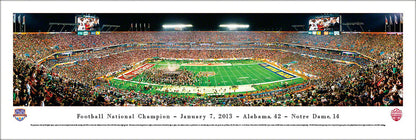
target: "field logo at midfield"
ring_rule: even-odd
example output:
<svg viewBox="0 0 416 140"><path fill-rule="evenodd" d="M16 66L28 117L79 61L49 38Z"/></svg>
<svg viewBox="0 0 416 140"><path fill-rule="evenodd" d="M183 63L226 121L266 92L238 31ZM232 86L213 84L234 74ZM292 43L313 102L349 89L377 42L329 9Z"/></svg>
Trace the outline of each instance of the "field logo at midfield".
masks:
<svg viewBox="0 0 416 140"><path fill-rule="evenodd" d="M200 76L209 77L214 76L217 74L214 72L199 72L198 75Z"/></svg>
<svg viewBox="0 0 416 140"><path fill-rule="evenodd" d="M266 63L260 63L259 65L268 70L284 78L288 79L296 77L296 76L293 75L282 70L276 68Z"/></svg>

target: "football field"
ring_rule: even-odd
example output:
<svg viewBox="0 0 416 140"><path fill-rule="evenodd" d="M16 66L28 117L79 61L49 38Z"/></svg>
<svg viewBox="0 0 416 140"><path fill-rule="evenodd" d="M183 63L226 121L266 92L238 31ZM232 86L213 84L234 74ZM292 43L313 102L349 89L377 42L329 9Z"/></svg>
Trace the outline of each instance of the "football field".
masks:
<svg viewBox="0 0 416 140"><path fill-rule="evenodd" d="M206 62L181 61L175 60L176 61L162 60L164 61L152 62L150 63L155 65L149 69L162 69L172 65L178 66L178 69L185 69L192 72L196 75L202 73L210 73L210 75L198 77L196 82L192 85L186 85L192 87L225 87L240 86L238 87L248 86L252 88L252 90L247 89L246 91L261 90L267 88L272 89L277 87L281 87L285 84L293 84L300 83L304 82L304 79L296 75L278 68L262 61L246 60L243 61L239 60L234 61L230 60L226 61ZM163 87L169 86L171 85L166 85L156 84L149 81L142 75L138 74L128 81L125 82L130 82L147 85L145 84ZM240 90L241 92L245 90Z"/></svg>
<svg viewBox="0 0 416 140"><path fill-rule="evenodd" d="M180 69L186 69L192 71L196 73L201 72L215 72L215 75L207 77L203 77L198 80L199 82L195 85L202 86L225 86L242 85L259 83L263 83L275 81L283 80L286 79L269 71L263 68L257 64L241 64L243 65L221 66L181 66Z"/></svg>

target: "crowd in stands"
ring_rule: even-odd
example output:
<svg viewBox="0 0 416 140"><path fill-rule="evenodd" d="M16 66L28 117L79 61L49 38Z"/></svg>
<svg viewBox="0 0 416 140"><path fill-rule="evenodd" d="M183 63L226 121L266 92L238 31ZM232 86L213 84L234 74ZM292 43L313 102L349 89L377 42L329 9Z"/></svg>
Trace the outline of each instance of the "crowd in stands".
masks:
<svg viewBox="0 0 416 140"><path fill-rule="evenodd" d="M278 40L282 42L299 44L304 45L315 47L327 48L336 49L356 51L373 58L378 59L382 58L384 53L403 52L403 35L381 34L361 34L345 33L341 35L333 36L322 36L303 34L285 33L281 33Z"/></svg>
<svg viewBox="0 0 416 140"><path fill-rule="evenodd" d="M186 106L190 105L201 106L209 105L244 106L272 105L333 106L360 106L403 105L403 50L402 35L345 34L338 36L312 36L300 34L278 34L250 32L155 32L153 33L125 33L103 34L99 36L79 36L71 34L43 35L14 35L13 82L13 105L18 106L62 106L88 106L133 104L138 105L159 105L168 106L175 105ZM105 86L96 87L91 80L118 70L131 66L144 59L158 56L169 58L192 58L196 59L219 58L240 58L245 57L264 58L284 64L296 61L296 63L288 65L288 69L298 70L319 76L319 80L312 80L308 82L314 87L305 91L296 92L304 87L291 89L285 93L273 93L252 96L248 95L244 98L184 97L159 94L146 94L135 91L127 91ZM55 61L61 62L76 60L83 60L71 65L59 66L50 70L48 69L56 63L48 61L41 65L37 64L36 61L58 51L72 50L134 42L133 40L147 42L186 42L251 41L266 42L270 41L293 42L304 45L357 51L376 59L376 61L362 67L334 62L329 60L310 57L292 53L265 49L206 50L151 49L111 50L95 53L88 52L72 57L63 58ZM299 49L292 51L305 52L306 50ZM340 57L332 55L322 54L328 57ZM320 56L320 52L311 52Z"/></svg>
<svg viewBox="0 0 416 140"><path fill-rule="evenodd" d="M360 65L365 65L369 63L373 60L372 59L361 56L358 54L347 54L342 52L334 51L317 50L316 48L308 48L296 47L284 45L279 45L277 48L291 52L301 54L314 56L328 59L332 59L344 61L354 62Z"/></svg>
<svg viewBox="0 0 416 140"><path fill-rule="evenodd" d="M292 54L294 53L276 51L264 50L254 50L253 54L259 54L259 58L265 58L279 63L283 65L286 64L290 70L297 70L320 77L329 81L342 75L348 74L350 72L359 68L357 65L350 65L342 63L338 63L330 60L317 58L318 57L311 57L298 54ZM296 63L290 63L294 61Z"/></svg>
<svg viewBox="0 0 416 140"><path fill-rule="evenodd" d="M14 55L13 64L13 84L14 82L13 91L13 105L18 106L51 106L74 105L98 105L96 98L92 98L91 94L94 92L90 85L86 85L79 82L75 80L66 79L59 76L55 73L52 73L42 66L38 66L33 63L28 62L27 60ZM68 104L69 100L73 101L73 104Z"/></svg>
<svg viewBox="0 0 416 140"><path fill-rule="evenodd" d="M358 70L351 74L333 81L328 81L318 80L317 83L322 82L312 88L301 92L295 92L303 88L297 87L288 89L286 92L279 92L257 95L248 95L244 98L223 98L207 97L201 98L182 96L175 96L160 94L145 94L134 91L125 91L113 88L96 88L77 82L60 77L54 73L50 74L44 69L28 63L24 60L19 58L14 58L14 73L21 73L18 75L14 75L14 105L25 105L29 106L50 105L54 106L65 105L77 106L78 105L119 105L130 104L147 106L151 105L172 106L267 106L269 105L296 106L382 106L393 105L398 106L403 105L403 71L402 55L398 53L387 59L383 59L374 64Z"/></svg>
<svg viewBox="0 0 416 140"><path fill-rule="evenodd" d="M148 43L163 42L219 42L246 41L258 41L260 42L273 41L269 34L260 32L144 32L142 33L103 33L100 35L80 36L75 34L15 34L13 37L14 53L20 56L25 56L34 61L41 59L52 54L52 53L70 50L75 50L88 48L92 48L129 43L138 42Z"/></svg>
<svg viewBox="0 0 416 140"><path fill-rule="evenodd" d="M14 53L20 56L24 56L28 57L34 61L41 59L53 53L62 51L101 47L105 46L137 42L148 43L164 43L168 42L172 43L191 42L209 42L217 44L217 46L207 45L188 45L188 47L224 47L224 45L219 45L216 43L249 42L256 42L261 43L274 42L293 43L317 47L337 49L357 51L373 58L380 58L381 54L402 51L403 41L403 35L368 34L350 34L346 33L341 35L333 36L322 36L294 33L253 32L144 32L140 33L104 33L100 35L80 36L73 34L14 34ZM164 47L179 47L179 45L168 45ZM258 44L251 44L252 47L258 47Z"/></svg>
<svg viewBox="0 0 416 140"><path fill-rule="evenodd" d="M107 55L103 56L80 61L76 64L71 65L67 66L65 65L57 67L51 70L56 73L57 73L63 77L71 79L75 79L80 81L84 83L90 83L91 79L95 79L102 76L106 75L112 72L120 70L124 68L133 66L136 63L150 56L154 53L156 53L156 50L146 51L136 50L128 51L123 53Z"/></svg>
<svg viewBox="0 0 416 140"><path fill-rule="evenodd" d="M134 49L135 47L126 46L126 47L106 48L107 49L95 50L88 50L72 53L70 54L72 55L67 55L61 56L57 55L56 57L54 56L49 57L49 58L42 62L41 61L42 65L43 65L49 68L50 68L57 64L64 63L80 61L87 60L89 59L102 57L108 55L112 55L121 53Z"/></svg>
<svg viewBox="0 0 416 140"><path fill-rule="evenodd" d="M272 96L271 101L282 101L277 105L298 106L403 106L403 53L393 53L379 60L375 63L354 71L353 73L340 77L335 80L331 81L318 80L317 86L311 89L293 94L287 94L287 96Z"/></svg>

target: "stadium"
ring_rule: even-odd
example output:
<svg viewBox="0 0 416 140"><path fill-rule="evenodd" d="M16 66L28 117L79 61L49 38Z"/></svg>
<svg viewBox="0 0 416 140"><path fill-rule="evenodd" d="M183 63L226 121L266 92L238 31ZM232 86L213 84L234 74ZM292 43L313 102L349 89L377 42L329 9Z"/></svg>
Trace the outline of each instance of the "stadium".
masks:
<svg viewBox="0 0 416 140"><path fill-rule="evenodd" d="M343 21L342 18L355 15L331 14L312 14L306 15L307 22L278 30L272 27L266 28L244 24L219 24L218 29L194 29L196 25L188 24L164 24L158 29L149 27L154 23L131 23L122 31L115 30L120 26L100 23L106 16L86 14L75 16L73 23L50 23L47 32L31 32L26 30L25 16L37 17L29 14L15 14L13 41L13 106L20 106L403 106L403 47L402 14L381 14L381 23L382 31L356 31L362 29L365 23ZM55 31L49 29L58 26ZM369 14L360 16L373 16Z"/></svg>

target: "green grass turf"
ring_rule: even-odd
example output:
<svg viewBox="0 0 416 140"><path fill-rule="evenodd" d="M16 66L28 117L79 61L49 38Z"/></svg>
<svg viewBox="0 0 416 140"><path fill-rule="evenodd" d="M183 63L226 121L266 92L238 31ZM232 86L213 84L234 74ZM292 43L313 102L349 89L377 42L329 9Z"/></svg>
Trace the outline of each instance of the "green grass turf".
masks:
<svg viewBox="0 0 416 140"><path fill-rule="evenodd" d="M248 60L228 60L226 61L216 61L219 62L230 63L234 65L228 66L180 66L180 70L186 68L186 69L194 72L194 73L203 72L215 72L216 75L208 77L199 78L197 83L194 84L197 86L228 86L239 85L254 84L270 82L274 81L285 80L285 78L273 73L257 64L264 63L260 61ZM142 90L142 92L153 94L157 93L160 94L163 92L155 90L154 88L162 86L153 86L153 89L147 91L143 91L145 84L141 83L141 84L113 79L113 86L123 89L132 90L139 91L137 90ZM283 87L284 82L276 82L272 83L264 84L253 86L257 90L274 89L278 87ZM193 61L184 60L168 61L164 60L153 64L157 64L153 68L167 67L166 63L167 64L175 64L190 63ZM286 81L290 85L302 83L305 81L300 77L290 80ZM134 77L131 81L138 81L142 75L137 75L139 76ZM194 96L196 94L185 94L190 96ZM143 81L141 82L152 83L149 81ZM165 93L174 95L176 93ZM233 94L240 94L238 93L230 93ZM213 63L212 61L209 62Z"/></svg>
<svg viewBox="0 0 416 140"><path fill-rule="evenodd" d="M112 79L110 82L113 87L115 87L126 90L133 91L133 90L137 92L140 91L141 93L152 94L152 95L157 94L161 94L173 96L183 96L200 97L196 95L198 94L192 93L182 93L180 94L172 92L165 92L157 90L156 88L162 88L162 86L152 86L152 89L148 90L144 90L144 86L145 88L146 84L141 84L128 81L125 81L117 79ZM267 89L275 89L278 87L280 88L285 87L280 83L269 83L271 84L266 84L258 85L254 86L257 91L261 91ZM288 82L290 84L298 84L304 82L304 79L300 78L296 79L295 79ZM247 92L233 92L231 93L226 93L223 95L234 95L243 94Z"/></svg>
<svg viewBox="0 0 416 140"><path fill-rule="evenodd" d="M187 68L185 69L195 72L213 72L217 73L213 76L200 78L196 84L196 85L201 86L223 86L244 85L249 84L269 82L274 81L283 80L284 78L277 75L268 71L257 64L250 64L248 65L226 66L182 66L181 69Z"/></svg>
<svg viewBox="0 0 416 140"><path fill-rule="evenodd" d="M200 72L215 72L214 76L207 77L203 77L199 78L197 83L194 84L197 86L226 86L241 85L263 83L270 82L274 81L285 80L285 78L273 73L257 64L262 62L250 60L239 61L239 60L230 61L220 61L226 63L228 62L234 64L230 66L180 66L179 70L180 69L186 69L191 71L196 74ZM167 62L171 64L180 64L185 63L188 61L163 61L156 64L152 69L156 69L162 67L166 67ZM139 81L142 75L140 75L133 78L132 81ZM151 81L146 81L141 81L142 82L151 83Z"/></svg>

